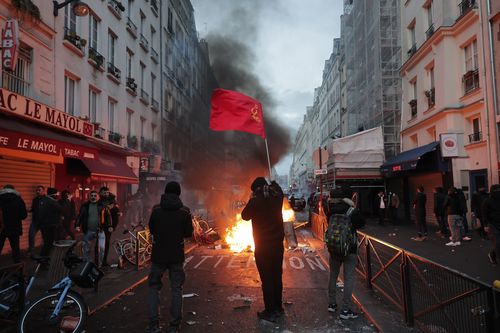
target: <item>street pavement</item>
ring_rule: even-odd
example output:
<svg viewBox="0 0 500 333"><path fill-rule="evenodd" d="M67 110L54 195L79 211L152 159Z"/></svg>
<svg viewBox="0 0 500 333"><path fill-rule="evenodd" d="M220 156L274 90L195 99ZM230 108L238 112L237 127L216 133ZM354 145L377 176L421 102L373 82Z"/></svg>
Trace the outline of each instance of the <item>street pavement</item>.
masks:
<svg viewBox="0 0 500 333"><path fill-rule="evenodd" d="M263 309L263 303L259 277L255 265L253 253L234 253L226 249L217 250L206 246L201 246L192 251L187 257L185 266L187 278L183 294L197 294L184 300L184 309L183 332L315 332L320 333L345 331L358 332L376 332L374 327L361 313L358 319L345 321L338 318L338 313L330 314L327 310L328 301L327 297L328 269L320 258L307 244L301 233L298 240L302 243L301 249L291 252L286 251L283 267L284 294L283 298L286 315L283 320L275 324L266 324L257 319L256 312ZM120 332L126 330L130 332L143 332L148 322L147 305L147 283L144 283L103 309L94 314L89 320L88 332ZM168 303L169 297L168 278L164 277L163 302L161 310L163 324L168 323ZM340 303L341 292L337 295Z"/></svg>

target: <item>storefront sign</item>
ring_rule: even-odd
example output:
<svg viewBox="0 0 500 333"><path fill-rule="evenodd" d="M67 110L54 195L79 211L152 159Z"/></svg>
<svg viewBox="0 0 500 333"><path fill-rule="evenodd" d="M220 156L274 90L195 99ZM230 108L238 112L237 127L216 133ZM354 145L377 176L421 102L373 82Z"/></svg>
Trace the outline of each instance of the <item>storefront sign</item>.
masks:
<svg viewBox="0 0 500 333"><path fill-rule="evenodd" d="M11 71L15 69L17 62L19 51L19 34L18 23L16 19L8 19L2 32L2 65L4 69Z"/></svg>
<svg viewBox="0 0 500 333"><path fill-rule="evenodd" d="M93 159L97 158L96 153L93 151L80 146L73 145L58 141L40 137L31 136L27 134L7 131L2 129L0 136L0 148L6 148L34 152L56 156L61 156L79 159Z"/></svg>
<svg viewBox="0 0 500 333"><path fill-rule="evenodd" d="M450 133L446 134L441 134L440 137L440 142L442 157L457 157L459 153L458 146L458 135L455 133Z"/></svg>
<svg viewBox="0 0 500 333"><path fill-rule="evenodd" d="M5 89L0 89L0 111L30 119L30 120L50 126L58 128L69 132L87 136L93 136L94 130L92 124L79 118L55 109Z"/></svg>

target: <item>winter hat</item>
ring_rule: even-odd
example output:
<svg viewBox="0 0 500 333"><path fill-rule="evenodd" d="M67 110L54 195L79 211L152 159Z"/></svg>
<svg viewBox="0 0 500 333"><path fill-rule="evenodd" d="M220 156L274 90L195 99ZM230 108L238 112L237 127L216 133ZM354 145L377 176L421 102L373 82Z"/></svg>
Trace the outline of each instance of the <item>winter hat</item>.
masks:
<svg viewBox="0 0 500 333"><path fill-rule="evenodd" d="M52 196L57 194L58 192L59 191L55 188L49 187L47 190L47 196Z"/></svg>
<svg viewBox="0 0 500 333"><path fill-rule="evenodd" d="M251 189L252 191L256 191L259 187L264 187L262 186L268 185L268 184L265 178L261 177L257 177L252 183L251 185Z"/></svg>
<svg viewBox="0 0 500 333"><path fill-rule="evenodd" d="M182 194L181 193L181 188L179 183L175 181L170 181L172 182L167 183L165 187L165 194L170 193L178 195Z"/></svg>

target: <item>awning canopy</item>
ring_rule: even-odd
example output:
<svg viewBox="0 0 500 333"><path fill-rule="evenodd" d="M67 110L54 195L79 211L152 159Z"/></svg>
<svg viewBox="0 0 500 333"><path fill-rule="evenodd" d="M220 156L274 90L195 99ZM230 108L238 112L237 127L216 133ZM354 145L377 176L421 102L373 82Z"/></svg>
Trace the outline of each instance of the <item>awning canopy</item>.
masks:
<svg viewBox="0 0 500 333"><path fill-rule="evenodd" d="M386 175L394 173L414 170L425 171L447 171L447 164L443 162L438 153L439 149L439 140L420 147L405 151L387 160L380 168L381 172Z"/></svg>
<svg viewBox="0 0 500 333"><path fill-rule="evenodd" d="M98 159L90 160L81 160L90 173L92 179L102 181L116 181L120 183L134 184L138 183L138 177L134 174L132 169L128 166L124 157L122 157L101 153Z"/></svg>

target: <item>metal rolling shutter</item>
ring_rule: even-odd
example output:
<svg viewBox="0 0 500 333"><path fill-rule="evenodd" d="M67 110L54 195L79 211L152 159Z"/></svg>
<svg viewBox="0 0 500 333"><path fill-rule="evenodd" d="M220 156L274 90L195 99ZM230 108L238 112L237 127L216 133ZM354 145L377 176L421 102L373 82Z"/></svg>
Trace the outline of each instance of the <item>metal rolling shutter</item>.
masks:
<svg viewBox="0 0 500 333"><path fill-rule="evenodd" d="M428 225L431 224L438 225L434 215L434 195L433 191L435 187L442 186L442 177L441 173L431 173L412 177L409 178L409 182L411 194L410 198L412 202L417 190L417 186L422 185L427 198L426 203L426 220ZM414 219L415 212L412 207L412 216Z"/></svg>
<svg viewBox="0 0 500 333"><path fill-rule="evenodd" d="M42 185L46 188L51 186L53 177L53 168L50 164L33 162L29 162L2 158L0 161L0 186L2 187L6 184L12 184L21 195L26 204L27 210L31 210L31 202L35 195L35 189L37 185ZM21 236L20 243L21 250L25 250L28 249L28 238L29 226L31 222L31 215L29 212L28 218L23 221L23 235ZM41 244L41 234L38 232L36 243ZM10 252L10 247L5 245L4 246L4 251Z"/></svg>

